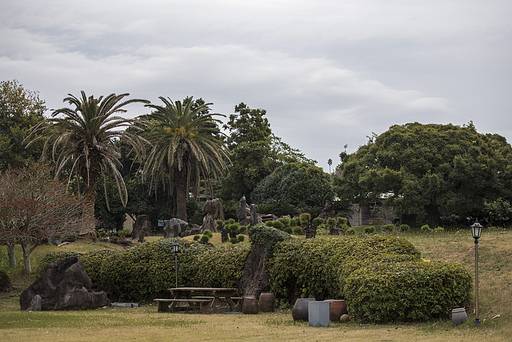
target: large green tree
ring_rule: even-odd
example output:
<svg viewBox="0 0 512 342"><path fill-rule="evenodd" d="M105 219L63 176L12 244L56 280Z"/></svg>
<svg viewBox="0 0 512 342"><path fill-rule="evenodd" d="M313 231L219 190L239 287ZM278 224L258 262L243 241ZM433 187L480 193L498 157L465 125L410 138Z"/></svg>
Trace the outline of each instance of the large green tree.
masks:
<svg viewBox="0 0 512 342"><path fill-rule="evenodd" d="M56 171L56 177L66 171L71 181L73 175L77 176L85 198L84 211L85 218L94 219L94 207L97 190L97 182L107 173L111 173L117 185L122 203L126 205L127 197L127 192L122 175L119 170L120 151L115 143L116 139L122 139L131 145L136 154L141 159L144 155L144 142L139 136L124 129L133 125L136 120L120 117L115 114L126 112L125 105L138 102L146 103L150 101L138 99L125 99L129 94L111 94L105 97L87 96L83 90L79 98L71 94L63 100L75 108L62 108L54 111L51 118L46 119L32 129L29 139L29 146L38 140L46 139L44 147L52 146L52 154L57 166Z"/></svg>
<svg viewBox="0 0 512 342"><path fill-rule="evenodd" d="M232 154L231 162L228 176L222 181L222 197L227 200L232 199L238 200L244 194L248 202L251 202L251 194L256 185L280 166L286 163L297 162L303 162L314 163L314 161L307 159L301 151L292 148L272 133L269 121L265 116L267 110L250 108L242 102L235 107L235 113L229 116L229 121L223 126L229 133L227 140L227 145Z"/></svg>
<svg viewBox="0 0 512 342"><path fill-rule="evenodd" d="M23 143L29 129L44 119L43 114L47 109L44 101L40 99L37 92L25 89L17 80L0 82L0 170L6 170L9 165L15 168L26 166L29 161L38 157L41 153L42 144L34 145L26 149Z"/></svg>
<svg viewBox="0 0 512 342"><path fill-rule="evenodd" d="M453 125L409 123L404 125L393 125L385 132L378 136L372 136L366 145L361 146L358 151L350 155L342 155L343 162L341 166L340 192L346 196L351 196L354 201L361 203L372 200L384 193L389 195L389 203L397 213L424 213L429 224L436 225L443 219L456 223L463 223L469 218L482 217L486 211L485 202L491 202L500 197L507 200L512 199L512 149L504 137L496 134L479 134L472 123L461 127Z"/></svg>
<svg viewBox="0 0 512 342"><path fill-rule="evenodd" d="M209 113L209 103L198 103L191 98L187 98L182 102L160 97L164 105L146 104L154 111L144 118L148 123L146 136L152 147L143 168L143 177L150 177L154 185L159 182L167 183L170 191L176 194L176 214L181 219L187 222L187 201L192 184L194 197L198 196L201 179L205 180L205 189L207 194L214 195L210 180L220 178L226 170L229 159L229 152L226 148L218 127L221 121L215 118L223 115Z"/></svg>

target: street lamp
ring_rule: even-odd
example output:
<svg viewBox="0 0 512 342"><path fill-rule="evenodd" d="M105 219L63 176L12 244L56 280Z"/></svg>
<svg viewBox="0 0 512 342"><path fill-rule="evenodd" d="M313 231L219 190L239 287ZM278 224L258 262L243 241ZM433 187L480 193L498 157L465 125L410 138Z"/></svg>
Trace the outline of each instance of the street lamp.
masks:
<svg viewBox="0 0 512 342"><path fill-rule="evenodd" d="M178 270L177 255L180 249L180 245L176 242L178 241L174 241L173 244L172 244L175 257L175 266L176 284L176 289L178 286Z"/></svg>
<svg viewBox="0 0 512 342"><path fill-rule="evenodd" d="M478 239L481 237L482 225L478 223L478 219L471 227L472 237L474 238L475 242L475 286L476 308L476 317L473 324L476 325L480 325L482 324L480 320L479 321L479 317L478 284Z"/></svg>

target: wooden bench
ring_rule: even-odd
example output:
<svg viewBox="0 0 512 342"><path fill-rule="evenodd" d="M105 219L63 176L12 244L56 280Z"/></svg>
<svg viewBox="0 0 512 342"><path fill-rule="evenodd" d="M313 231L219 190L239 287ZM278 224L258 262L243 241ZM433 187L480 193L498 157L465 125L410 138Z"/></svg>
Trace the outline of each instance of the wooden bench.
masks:
<svg viewBox="0 0 512 342"><path fill-rule="evenodd" d="M158 312L168 312L178 308L181 310L197 309L201 309L203 311L212 303L213 297L211 299L203 298L198 298L166 299L154 299L154 301L158 303ZM176 306L180 303L188 303L188 306ZM168 306L171 305L171 308Z"/></svg>

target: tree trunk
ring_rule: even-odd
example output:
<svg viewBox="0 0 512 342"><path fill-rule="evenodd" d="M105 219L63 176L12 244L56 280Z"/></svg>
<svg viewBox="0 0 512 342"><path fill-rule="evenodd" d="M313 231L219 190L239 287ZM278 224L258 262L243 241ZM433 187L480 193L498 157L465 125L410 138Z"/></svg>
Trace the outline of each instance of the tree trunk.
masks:
<svg viewBox="0 0 512 342"><path fill-rule="evenodd" d="M175 175L176 175L175 179L176 183L175 182L177 197L177 217L183 221L187 222L187 210L186 212L188 195L187 182L187 174L185 166L180 172L176 170Z"/></svg>
<svg viewBox="0 0 512 342"><path fill-rule="evenodd" d="M84 191L84 196L83 213L85 221L88 226L84 227L84 231L82 233L93 231L95 230L94 208L97 190L97 180L90 179L89 184L87 184L86 178L82 178L84 181L83 187Z"/></svg>
<svg viewBox="0 0 512 342"><path fill-rule="evenodd" d="M30 260L30 256L32 252L38 245L37 243L30 247L28 243L22 241L21 245L23 252L23 256L24 266L26 274L30 274L32 273Z"/></svg>
<svg viewBox="0 0 512 342"><path fill-rule="evenodd" d="M9 262L10 268L16 268L17 264L16 266L15 251L15 246L14 244L10 245L8 243L7 248L7 250Z"/></svg>

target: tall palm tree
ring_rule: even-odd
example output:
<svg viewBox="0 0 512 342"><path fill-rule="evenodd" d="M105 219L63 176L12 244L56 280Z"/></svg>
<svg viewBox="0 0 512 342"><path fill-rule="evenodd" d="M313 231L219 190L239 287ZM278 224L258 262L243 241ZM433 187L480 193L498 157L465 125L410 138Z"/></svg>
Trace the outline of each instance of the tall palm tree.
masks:
<svg viewBox="0 0 512 342"><path fill-rule="evenodd" d="M146 106L155 110L146 117L149 124L147 128L147 139L152 144L152 148L148 155L144 165L143 174L144 178L151 176L153 186L157 181L168 182L170 192L176 191L177 215L180 219L187 221L186 204L191 184L193 184L193 193L196 198L199 192L200 179L205 180L206 189L208 193L213 195L210 179L218 179L227 169L227 163L229 159L229 153L221 136L218 126L221 121L213 117L218 116L225 116L221 114L209 114L209 104L199 100L195 101L190 97L182 101L173 102L170 98L159 97L164 105L147 104Z"/></svg>
<svg viewBox="0 0 512 342"><path fill-rule="evenodd" d="M128 197L127 190L119 169L121 154L114 141L122 139L130 144L138 157L142 159L145 153L144 141L140 136L126 131L125 128L133 126L135 120L122 118L114 114L127 112L123 107L134 102L150 103L149 101L138 99L122 100L130 94L126 93L118 95L113 94L103 97L95 98L91 96L87 97L83 90L80 98L70 94L63 100L76 108L62 108L54 111L51 118L48 118L33 128L27 139L29 145L41 139L45 139L43 157L49 145L52 145L52 155L56 165L56 177L69 167L69 181L76 175L82 184L85 202L83 210L85 218L94 221L94 206L97 189L97 181L109 171L114 175L123 205L125 205Z"/></svg>

